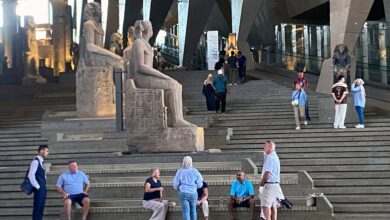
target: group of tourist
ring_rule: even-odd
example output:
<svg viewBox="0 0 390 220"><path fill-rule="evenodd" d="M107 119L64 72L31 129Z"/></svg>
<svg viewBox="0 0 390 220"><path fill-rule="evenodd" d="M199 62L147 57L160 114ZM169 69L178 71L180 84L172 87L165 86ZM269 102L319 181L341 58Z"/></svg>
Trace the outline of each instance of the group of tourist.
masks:
<svg viewBox="0 0 390 220"><path fill-rule="evenodd" d="M181 204L182 210L182 220L197 220L197 207L201 208L205 219L209 220L209 209L208 200L209 190L207 184L198 170L193 167L191 156L186 156L183 160L182 167L178 169L173 180L173 186L178 192L178 198ZM277 209L281 203L291 207L291 204L285 199L280 186L280 162L275 150L276 146L273 141L266 141L264 148L265 155L262 174L262 179L260 180L259 195L261 203L261 218L267 220L276 219L277 213ZM246 178L244 170L236 172L236 179L232 183L229 195L228 203L228 207L230 219L236 219L235 213L235 209L239 207L245 207L250 209L251 220L256 219L254 215L255 209L254 195L255 196L253 183ZM162 199L164 190L159 179L161 174L157 167L152 170L151 177L147 178L145 182L145 189L143 206L153 212L150 220L164 220L167 213L168 205L168 201Z"/></svg>
<svg viewBox="0 0 390 220"><path fill-rule="evenodd" d="M218 63L217 61L214 68L216 70L217 74L214 78L212 74L208 74L207 79L204 81L202 93L205 97L208 111L216 111L217 114L224 114L226 107L226 97L230 92L230 86L237 85L245 82L246 72L246 57L239 51L237 56L235 56L235 52L231 50L231 55L225 60L225 52L224 50L220 52ZM239 77L240 81L237 81Z"/></svg>
<svg viewBox="0 0 390 220"><path fill-rule="evenodd" d="M301 130L301 123L307 125L310 120L309 110L308 95L308 90L309 86L308 81L304 75L304 70L299 68L298 74L294 82L294 89L291 95L291 104L293 107L296 126L296 130ZM348 87L345 81L345 76L340 74L337 78L337 82L332 86L331 94L334 101L335 107L335 111L334 128L337 129L339 128L342 129L346 128L345 123L345 119L347 111L347 105ZM357 114L359 118L359 124L354 127L357 128L364 128L364 110L366 102L366 95L364 86L364 81L358 77L356 80L354 80L351 86L351 91L353 92L354 104Z"/></svg>

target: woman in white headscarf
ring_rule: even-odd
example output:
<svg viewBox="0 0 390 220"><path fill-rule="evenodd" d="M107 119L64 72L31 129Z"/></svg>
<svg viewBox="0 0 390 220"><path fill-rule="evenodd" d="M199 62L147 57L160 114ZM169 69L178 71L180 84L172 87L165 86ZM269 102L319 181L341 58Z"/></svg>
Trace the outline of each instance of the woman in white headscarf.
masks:
<svg viewBox="0 0 390 220"><path fill-rule="evenodd" d="M364 128L364 110L366 102L366 95L364 86L364 82L362 79L358 78L353 83L351 87L351 91L353 92L354 98L354 102L355 108L359 117L359 124L354 127L359 128Z"/></svg>

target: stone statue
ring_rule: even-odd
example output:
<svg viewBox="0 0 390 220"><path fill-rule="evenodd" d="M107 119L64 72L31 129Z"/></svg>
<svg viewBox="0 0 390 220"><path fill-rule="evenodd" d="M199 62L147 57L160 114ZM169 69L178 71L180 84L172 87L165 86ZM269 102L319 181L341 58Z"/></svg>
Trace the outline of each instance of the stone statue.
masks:
<svg viewBox="0 0 390 220"><path fill-rule="evenodd" d="M110 43L110 51L120 56L124 55L123 54L123 42L122 35L118 33L113 33L111 34Z"/></svg>
<svg viewBox="0 0 390 220"><path fill-rule="evenodd" d="M123 63L122 58L108 50L104 49L103 39L104 35L104 31L100 23L102 14L100 3L92 2L85 5L83 14L84 26L83 30L84 35L81 41L81 46L80 50L81 54L81 59L79 65L83 65L93 67L110 67L123 68Z"/></svg>
<svg viewBox="0 0 390 220"><path fill-rule="evenodd" d="M78 65L76 76L76 104L78 117L94 118L105 117L111 117L115 115L115 98L113 76L113 68L123 68L123 62L121 57L108 50L103 48L103 42L104 32L100 23L101 17L101 8L99 3L92 2L85 5L83 14L84 26L84 34L80 42L80 59Z"/></svg>
<svg viewBox="0 0 390 220"><path fill-rule="evenodd" d="M32 16L26 16L25 19L25 37L24 60L24 80L29 80L33 79L36 83L43 84L47 82L45 78L40 75L39 70L39 63L38 44L36 38L36 25Z"/></svg>
<svg viewBox="0 0 390 220"><path fill-rule="evenodd" d="M349 86L351 82L350 78L350 74L351 60L347 46L343 44L337 44L334 50L333 57L333 65L334 79L334 83L338 82L337 81L337 77L340 75L344 75L346 78L346 82Z"/></svg>
<svg viewBox="0 0 390 220"><path fill-rule="evenodd" d="M167 121L168 127L178 127L195 126L183 119L182 96L182 87L180 83L166 75L153 68L153 49L148 41L153 36L152 25L150 21L136 21L135 26L135 40L132 46L132 50L130 62L132 67L130 71L134 78L135 83L138 88L153 89L164 89L164 99L167 106Z"/></svg>
<svg viewBox="0 0 390 220"><path fill-rule="evenodd" d="M130 62L132 47L134 41L135 35L135 30L134 26L130 26L128 29L127 36L127 46L124 50L123 52L124 68L125 70L126 68L127 72L126 78L129 79L134 77L130 75Z"/></svg>

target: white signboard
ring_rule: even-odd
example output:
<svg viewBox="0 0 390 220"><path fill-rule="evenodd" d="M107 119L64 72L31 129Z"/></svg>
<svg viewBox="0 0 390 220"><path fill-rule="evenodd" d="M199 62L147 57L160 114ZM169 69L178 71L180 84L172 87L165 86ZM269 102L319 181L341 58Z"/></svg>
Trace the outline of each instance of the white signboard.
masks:
<svg viewBox="0 0 390 220"><path fill-rule="evenodd" d="M208 70L214 70L215 63L218 62L219 58L219 46L218 31L208 31L207 34L207 54Z"/></svg>

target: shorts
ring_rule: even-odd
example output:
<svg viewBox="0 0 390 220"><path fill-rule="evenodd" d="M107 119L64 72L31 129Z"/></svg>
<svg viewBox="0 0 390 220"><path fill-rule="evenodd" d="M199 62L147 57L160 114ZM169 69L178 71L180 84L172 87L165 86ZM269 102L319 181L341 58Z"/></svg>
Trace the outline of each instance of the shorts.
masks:
<svg viewBox="0 0 390 220"><path fill-rule="evenodd" d="M265 184L264 188L262 192L261 199L261 206L264 207L272 207L278 199L279 200L283 200L284 198L281 188L279 184Z"/></svg>
<svg viewBox="0 0 390 220"><path fill-rule="evenodd" d="M84 193L80 193L80 194L69 195L68 200L69 198L72 202L72 204L76 202L77 203L82 207L83 206L82 202L84 198L89 197L88 195Z"/></svg>
<svg viewBox="0 0 390 220"><path fill-rule="evenodd" d="M236 203L234 200L233 207L234 208L243 207L250 208L250 205L249 200L246 200L240 203Z"/></svg>

